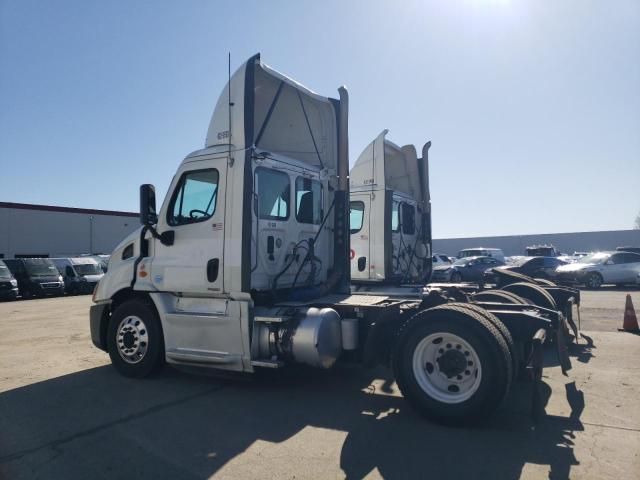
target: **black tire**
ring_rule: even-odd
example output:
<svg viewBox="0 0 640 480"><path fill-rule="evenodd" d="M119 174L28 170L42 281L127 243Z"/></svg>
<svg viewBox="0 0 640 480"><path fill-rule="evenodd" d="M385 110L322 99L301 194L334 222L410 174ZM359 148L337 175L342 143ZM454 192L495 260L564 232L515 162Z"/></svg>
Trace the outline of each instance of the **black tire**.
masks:
<svg viewBox="0 0 640 480"><path fill-rule="evenodd" d="M492 289L479 292L473 295L473 300L481 302L494 302L514 304L527 304L527 301L515 294L514 293L498 289Z"/></svg>
<svg viewBox="0 0 640 480"><path fill-rule="evenodd" d="M557 284L550 280L545 278L534 278L535 283L542 286L557 286Z"/></svg>
<svg viewBox="0 0 640 480"><path fill-rule="evenodd" d="M110 358L113 365L119 373L127 377L140 378L148 376L161 368L164 364L165 359L164 350L164 340L161 325L156 311L153 305L143 300L129 300L118 306L113 313L108 326L107 339L107 347ZM142 358L135 363L128 363L120 354L117 343L118 328L123 320L131 316L138 317L143 322L148 340L146 344L147 349Z"/></svg>
<svg viewBox="0 0 640 480"><path fill-rule="evenodd" d="M506 270L498 268L494 268L493 270L496 280L496 284L499 288L513 283L522 282L528 282L533 283L534 281L531 277L510 270Z"/></svg>
<svg viewBox="0 0 640 480"><path fill-rule="evenodd" d="M455 425L466 424L481 421L493 412L504 399L510 388L512 377L512 361L508 346L503 336L495 326L483 316L464 305L448 304L421 311L408 320L400 331L394 348L393 369L397 383L403 395L411 405L423 415L437 422ZM455 335L471 345L479 360L482 373L477 388L470 397L457 403L452 403L436 399L421 387L414 371L414 353L424 339L430 335L439 333ZM429 374L427 366L425 371Z"/></svg>
<svg viewBox="0 0 640 480"><path fill-rule="evenodd" d="M523 283L516 283L505 286L503 290L514 293L527 300L534 305L544 308L554 310L558 309L555 301L551 295L543 288L532 283Z"/></svg>
<svg viewBox="0 0 640 480"><path fill-rule="evenodd" d="M584 282L586 287L592 289L598 289L602 286L603 280L602 276L598 273L596 272L592 272L586 275Z"/></svg>
<svg viewBox="0 0 640 480"><path fill-rule="evenodd" d="M487 310L478 305L467 303L454 304L472 311L482 316L487 320L492 323L502 336L507 344L512 361L512 378L514 381L518 374L520 361L519 360L519 356L512 336L510 332L503 322L496 316ZM507 292L499 292L502 293L509 293Z"/></svg>
<svg viewBox="0 0 640 480"><path fill-rule="evenodd" d="M30 290L28 289L25 289L21 290L21 296L23 300L27 300L31 298L32 296L32 294Z"/></svg>
<svg viewBox="0 0 640 480"><path fill-rule="evenodd" d="M460 272L454 271L451 275L450 279L451 283L458 283L462 282L462 275Z"/></svg>

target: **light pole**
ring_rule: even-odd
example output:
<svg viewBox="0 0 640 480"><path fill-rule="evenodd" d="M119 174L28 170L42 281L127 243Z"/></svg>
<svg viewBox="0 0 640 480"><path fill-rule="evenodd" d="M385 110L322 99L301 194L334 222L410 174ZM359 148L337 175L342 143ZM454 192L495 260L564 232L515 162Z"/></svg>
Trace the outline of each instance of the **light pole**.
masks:
<svg viewBox="0 0 640 480"><path fill-rule="evenodd" d="M89 218L89 253L93 255L93 219L94 219L93 215L90 215Z"/></svg>

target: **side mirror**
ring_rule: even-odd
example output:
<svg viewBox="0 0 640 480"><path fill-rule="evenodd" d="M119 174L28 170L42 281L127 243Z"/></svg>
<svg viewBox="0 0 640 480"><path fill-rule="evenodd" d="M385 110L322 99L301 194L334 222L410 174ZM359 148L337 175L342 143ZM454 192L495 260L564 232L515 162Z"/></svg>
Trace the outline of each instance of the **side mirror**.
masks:
<svg viewBox="0 0 640 480"><path fill-rule="evenodd" d="M155 187L150 184L144 184L140 186L140 221L142 225L153 225L157 223L158 217L156 212L155 191Z"/></svg>

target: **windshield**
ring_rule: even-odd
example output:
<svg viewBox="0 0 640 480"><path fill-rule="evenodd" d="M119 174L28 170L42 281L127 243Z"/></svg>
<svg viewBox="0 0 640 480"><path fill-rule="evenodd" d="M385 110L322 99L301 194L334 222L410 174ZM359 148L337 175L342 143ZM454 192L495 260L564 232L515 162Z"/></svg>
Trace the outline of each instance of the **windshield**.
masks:
<svg viewBox="0 0 640 480"><path fill-rule="evenodd" d="M453 265L459 265L457 266L464 265L465 265L471 261L471 259L469 258L460 258L453 263Z"/></svg>
<svg viewBox="0 0 640 480"><path fill-rule="evenodd" d="M4 263L0 263L0 279L11 279L12 277L11 273Z"/></svg>
<svg viewBox="0 0 640 480"><path fill-rule="evenodd" d="M32 276L58 276L59 272L51 261L45 260L31 260L25 262L25 267L28 274Z"/></svg>
<svg viewBox="0 0 640 480"><path fill-rule="evenodd" d="M481 250L463 250L459 252L458 257L463 258L475 256L481 256L485 254L485 251Z"/></svg>
<svg viewBox="0 0 640 480"><path fill-rule="evenodd" d="M577 260L577 263L590 264L599 264L604 262L611 257L610 253L599 252L597 253L585 256Z"/></svg>
<svg viewBox="0 0 640 480"><path fill-rule="evenodd" d="M96 264L90 263L92 264L75 264L74 267L75 271L80 275L95 275L103 273L101 268Z"/></svg>
<svg viewBox="0 0 640 480"><path fill-rule="evenodd" d="M536 257L523 257L515 259L514 259L510 261L510 265L520 267L532 260L532 259Z"/></svg>

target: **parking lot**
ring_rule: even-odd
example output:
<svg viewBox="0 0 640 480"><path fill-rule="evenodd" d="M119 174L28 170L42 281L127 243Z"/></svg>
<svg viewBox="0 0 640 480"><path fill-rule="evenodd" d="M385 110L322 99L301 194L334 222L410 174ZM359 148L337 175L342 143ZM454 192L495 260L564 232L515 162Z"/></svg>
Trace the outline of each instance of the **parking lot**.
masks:
<svg viewBox="0 0 640 480"><path fill-rule="evenodd" d="M108 356L91 345L88 327L89 296L67 297L0 303L0 477L8 479L29 478L361 478L638 478L640 443L640 337L616 331L622 322L626 294L631 292L636 308L640 307L640 290L607 289L583 292L581 318L585 339L570 349L574 368L564 378L550 351L544 375L545 418L536 426L529 418L529 384L518 384L497 415L478 427L461 429L438 426L419 418L404 402L384 370L367 371L343 366L333 371L292 371L276 377L220 379L168 369L149 380L130 380L117 375L109 364Z"/></svg>

